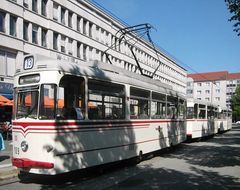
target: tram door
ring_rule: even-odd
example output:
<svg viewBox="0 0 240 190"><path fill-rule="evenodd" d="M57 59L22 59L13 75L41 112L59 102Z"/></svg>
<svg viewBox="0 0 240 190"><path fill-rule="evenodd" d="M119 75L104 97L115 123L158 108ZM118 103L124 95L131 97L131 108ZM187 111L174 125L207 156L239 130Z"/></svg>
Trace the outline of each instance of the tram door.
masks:
<svg viewBox="0 0 240 190"><path fill-rule="evenodd" d="M67 75L62 78L59 85L58 98L58 109L59 113L63 119L69 119L80 120L84 119L85 115L85 103L84 99L85 95L85 87L84 83L85 83L83 78L74 76L69 76Z"/></svg>

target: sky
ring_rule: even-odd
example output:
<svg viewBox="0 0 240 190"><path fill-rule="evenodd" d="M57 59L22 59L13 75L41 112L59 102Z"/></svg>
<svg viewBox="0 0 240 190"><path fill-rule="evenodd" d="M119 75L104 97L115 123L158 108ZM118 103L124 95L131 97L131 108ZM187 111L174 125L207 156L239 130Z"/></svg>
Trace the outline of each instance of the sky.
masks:
<svg viewBox="0 0 240 190"><path fill-rule="evenodd" d="M240 72L240 36L237 36L237 33L233 31L233 23L228 21L231 16L224 0L93 0L126 23L131 26L139 24L148 23L152 25L155 29L151 31L150 35L155 43L167 52L183 67L190 73L198 73L222 71L227 71L231 73Z"/></svg>

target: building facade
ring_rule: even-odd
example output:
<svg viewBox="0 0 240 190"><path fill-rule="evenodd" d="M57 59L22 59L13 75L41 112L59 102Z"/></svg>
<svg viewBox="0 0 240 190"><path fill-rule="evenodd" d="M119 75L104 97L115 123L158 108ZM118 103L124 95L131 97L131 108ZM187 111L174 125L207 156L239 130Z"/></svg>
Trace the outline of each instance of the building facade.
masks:
<svg viewBox="0 0 240 190"><path fill-rule="evenodd" d="M187 97L205 101L210 102L217 105L231 109L231 99L234 94L235 91L237 86L240 86L240 73L230 73L226 71L223 71L219 72L200 73L196 74L189 74L187 80Z"/></svg>
<svg viewBox="0 0 240 190"><path fill-rule="evenodd" d="M58 59L62 59L77 63L80 60L97 60L108 63L110 58L111 63L125 69L135 72L139 72L136 62L130 50L132 44L127 42L137 36L126 36L127 41L122 42L116 35L118 31L126 26L94 4L86 0L1 0L0 7L0 73L1 85L12 84L14 74L18 64L23 61L23 56L27 54L37 53L49 56ZM171 58L158 49L156 53L148 41L141 39L134 45L133 50L143 70L143 74L152 75L157 67L160 65L153 78L171 86L182 94L186 94L186 83L187 75L186 70L179 65ZM105 53L104 53L108 48L108 60Z"/></svg>

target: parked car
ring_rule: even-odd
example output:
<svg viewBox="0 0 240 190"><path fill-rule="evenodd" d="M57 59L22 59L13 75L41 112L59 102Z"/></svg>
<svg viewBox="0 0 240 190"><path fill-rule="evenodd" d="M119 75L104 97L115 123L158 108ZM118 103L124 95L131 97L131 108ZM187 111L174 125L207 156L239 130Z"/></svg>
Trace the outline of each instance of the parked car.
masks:
<svg viewBox="0 0 240 190"><path fill-rule="evenodd" d="M236 124L240 124L240 121L237 121Z"/></svg>

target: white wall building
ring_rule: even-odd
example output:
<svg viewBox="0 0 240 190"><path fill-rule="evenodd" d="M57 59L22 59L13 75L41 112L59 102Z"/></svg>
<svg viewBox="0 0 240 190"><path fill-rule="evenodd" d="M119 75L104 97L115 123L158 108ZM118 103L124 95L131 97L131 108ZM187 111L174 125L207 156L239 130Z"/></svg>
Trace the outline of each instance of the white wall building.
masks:
<svg viewBox="0 0 240 190"><path fill-rule="evenodd" d="M229 73L226 71L222 71L220 72L199 73L197 74L189 74L187 80L187 97L205 101L218 105L222 107L227 107L229 110L231 107L230 100L235 91L237 86L240 85L240 73Z"/></svg>
<svg viewBox="0 0 240 190"><path fill-rule="evenodd" d="M119 29L126 27L120 22L112 16L105 12L101 8L86 0L1 0L0 7L0 80L0 86L12 83L17 63L23 62L23 55L31 53L36 53L46 55L58 59L63 59L75 62L82 60L99 60L103 62L108 62L104 51L109 48L112 44L116 43L117 45L108 50L109 58L114 65L130 70L134 72L138 72L137 65L129 48L131 44L127 42L120 42L116 34ZM179 65L171 58L158 49L158 57L149 42L142 40L135 44L134 51L143 70L144 74L151 75L160 63L159 70L155 73L154 78L172 86L176 90L185 95L186 89L186 79L187 75L186 70ZM133 36L128 36L125 38L129 39Z"/></svg>

